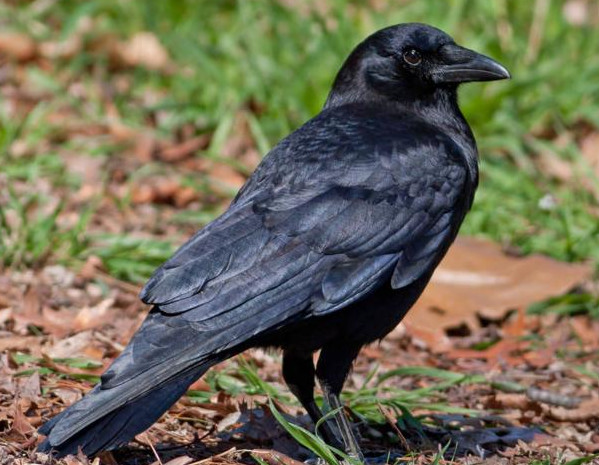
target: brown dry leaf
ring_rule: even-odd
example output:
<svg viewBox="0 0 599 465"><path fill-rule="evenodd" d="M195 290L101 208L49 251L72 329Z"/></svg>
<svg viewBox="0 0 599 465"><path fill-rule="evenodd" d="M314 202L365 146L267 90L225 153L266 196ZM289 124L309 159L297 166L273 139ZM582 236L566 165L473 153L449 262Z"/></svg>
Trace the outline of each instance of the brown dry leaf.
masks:
<svg viewBox="0 0 599 465"><path fill-rule="evenodd" d="M93 31L96 26L92 18L84 15L77 19L75 27L67 37L60 41L48 41L42 42L39 46L40 55L51 60L60 59L72 59L82 50L84 43L84 36Z"/></svg>
<svg viewBox="0 0 599 465"><path fill-rule="evenodd" d="M52 358L61 358L74 357L83 355L85 350L92 342L93 336L91 331L84 331L65 339L58 339L52 347L46 350L47 355Z"/></svg>
<svg viewBox="0 0 599 465"><path fill-rule="evenodd" d="M55 387L57 388L52 389L52 394L61 399L64 405L71 405L82 397L81 391L77 389L60 387Z"/></svg>
<svg viewBox="0 0 599 465"><path fill-rule="evenodd" d="M569 162L561 158L557 154L541 153L537 161L540 171L560 181L567 182L571 181L574 175L573 165Z"/></svg>
<svg viewBox="0 0 599 465"><path fill-rule="evenodd" d="M194 390L210 392L211 390L211 386L203 379L205 378L200 378L190 385L188 389L190 390Z"/></svg>
<svg viewBox="0 0 599 465"><path fill-rule="evenodd" d="M38 350L41 342L40 338L36 336L3 336L0 340L0 352L8 350Z"/></svg>
<svg viewBox="0 0 599 465"><path fill-rule="evenodd" d="M26 378L17 378L18 389L19 397L33 400L38 399L41 394L40 377L37 371L30 376Z"/></svg>
<svg viewBox="0 0 599 465"><path fill-rule="evenodd" d="M125 43L121 43L114 51L122 64L130 66L139 66L158 71L167 71L170 67L170 59L166 50L155 35L150 32L138 32Z"/></svg>
<svg viewBox="0 0 599 465"><path fill-rule="evenodd" d="M30 318L34 319L40 316L42 301L41 292L38 286L29 286L25 293L23 298L23 302L21 312L22 316L26 318Z"/></svg>
<svg viewBox="0 0 599 465"><path fill-rule="evenodd" d="M72 59L79 53L80 53L83 47L83 41L81 37L72 33L65 40L57 42L49 41L41 43L39 47L40 54L44 57L52 60L59 59Z"/></svg>
<svg viewBox="0 0 599 465"><path fill-rule="evenodd" d="M94 328L105 324L112 320L109 316L111 313L110 311L113 307L115 300L114 298L108 298L103 300L94 306L85 306L78 312L73 322L73 329L76 331L80 331Z"/></svg>
<svg viewBox="0 0 599 465"><path fill-rule="evenodd" d="M131 198L134 204L156 203L159 204L170 204L180 208L185 206L195 200L199 199L199 195L191 186L181 186L177 181L166 178L157 178L150 180L146 180L144 184L138 184L133 187Z"/></svg>
<svg viewBox="0 0 599 465"><path fill-rule="evenodd" d="M107 126L108 130L114 139L119 142L128 142L136 140L139 136L139 131L125 124L116 105L111 100L105 100L104 105L107 117Z"/></svg>
<svg viewBox="0 0 599 465"><path fill-rule="evenodd" d="M180 143L166 147L158 153L158 157L163 161L170 163L176 163L194 155L198 150L205 149L209 145L211 138L211 134L203 134Z"/></svg>
<svg viewBox="0 0 599 465"><path fill-rule="evenodd" d="M229 195L232 191L236 191L242 187L246 180L246 178L228 164L220 162L212 162L207 168L207 172L213 185L214 190L219 193Z"/></svg>
<svg viewBox="0 0 599 465"><path fill-rule="evenodd" d="M514 366L521 364L523 360L520 353L530 346L530 341L521 341L512 337L508 337L499 341L486 350L462 349L451 349L446 355L451 359L483 359L488 361L492 367L500 362L507 365Z"/></svg>
<svg viewBox="0 0 599 465"><path fill-rule="evenodd" d="M136 157L140 162L145 163L150 162L153 158L155 152L158 146L158 141L153 137L151 135L142 133L136 139L134 149L134 153Z"/></svg>
<svg viewBox="0 0 599 465"><path fill-rule="evenodd" d="M251 451L252 455L256 455L262 459L270 465L301 465L304 463L296 460L278 451L265 449L255 449Z"/></svg>
<svg viewBox="0 0 599 465"><path fill-rule="evenodd" d="M82 279L87 280L91 280L95 277L97 272L103 268L103 263L101 258L95 255L90 255L80 270L79 275Z"/></svg>
<svg viewBox="0 0 599 465"><path fill-rule="evenodd" d="M556 421L571 422L582 422L599 418L599 398L594 398L583 402L575 409L567 409L563 407L550 407L548 410L548 416Z"/></svg>
<svg viewBox="0 0 599 465"><path fill-rule="evenodd" d="M96 185L101 186L104 170L105 172L105 160L103 157L95 156L90 156L79 153L63 153L61 155L68 172L81 180L83 185Z"/></svg>
<svg viewBox="0 0 599 465"><path fill-rule="evenodd" d="M588 316L584 315L569 317L568 321L576 335L587 349L594 351L599 349L599 321L595 320L591 320Z"/></svg>
<svg viewBox="0 0 599 465"><path fill-rule="evenodd" d="M556 351L558 348L554 346L551 346L543 349L538 349L522 354L522 359L526 361L529 365L536 369L539 369L547 367L555 361Z"/></svg>
<svg viewBox="0 0 599 465"><path fill-rule="evenodd" d="M433 352L438 353L446 352L452 348L452 343L445 333L436 329L431 329L412 324L411 322L404 320L403 322L405 328L412 338L414 338L416 343L420 342L433 351Z"/></svg>
<svg viewBox="0 0 599 465"><path fill-rule="evenodd" d="M30 422L28 418L22 411L19 402L15 402L14 405L13 417L12 430L16 432L25 437L35 432L35 428Z"/></svg>
<svg viewBox="0 0 599 465"><path fill-rule="evenodd" d="M511 409L515 409L523 411L529 410L534 404L527 396L526 394L510 393L498 392L494 397L494 402L493 407L496 408Z"/></svg>
<svg viewBox="0 0 599 465"><path fill-rule="evenodd" d="M32 38L24 34L15 32L2 32L0 35L0 56L5 55L18 61L27 61L33 59L37 52L37 48L36 44Z"/></svg>
<svg viewBox="0 0 599 465"><path fill-rule="evenodd" d="M508 311L527 308L531 304L566 292L590 278L592 270L589 266L581 264L567 264L539 255L518 258L504 254L499 246L491 242L472 238L459 238L435 272L427 289L405 320L409 325L427 329L436 328L440 331L458 327L464 323L473 330L479 327L479 316L493 320L501 320Z"/></svg>

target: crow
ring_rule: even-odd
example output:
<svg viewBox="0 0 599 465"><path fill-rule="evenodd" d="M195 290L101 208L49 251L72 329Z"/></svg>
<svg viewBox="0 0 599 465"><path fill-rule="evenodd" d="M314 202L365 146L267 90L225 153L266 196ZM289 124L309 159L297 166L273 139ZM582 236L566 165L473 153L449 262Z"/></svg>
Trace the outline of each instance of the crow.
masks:
<svg viewBox="0 0 599 465"><path fill-rule="evenodd" d="M103 374L100 382L82 399L46 423L38 431L47 436L37 450L62 456L82 450L87 455L119 447L153 424L208 368L253 346L282 348L282 376L315 423L323 417L314 399L315 377L319 382L327 404L334 412L335 422L325 422L320 430L327 443L344 448L352 457L363 457L339 398L345 380L362 346L384 337L400 322L424 289L454 238L472 202L478 182L477 149L473 133L458 107L457 88L462 82L507 79L510 73L496 61L456 44L448 34L428 25L411 23L392 26L374 33L356 47L340 69L321 112L283 140L269 152L223 214L196 234L156 271L140 293L142 301L153 306L142 325L122 353ZM317 366L312 355L320 350Z"/></svg>

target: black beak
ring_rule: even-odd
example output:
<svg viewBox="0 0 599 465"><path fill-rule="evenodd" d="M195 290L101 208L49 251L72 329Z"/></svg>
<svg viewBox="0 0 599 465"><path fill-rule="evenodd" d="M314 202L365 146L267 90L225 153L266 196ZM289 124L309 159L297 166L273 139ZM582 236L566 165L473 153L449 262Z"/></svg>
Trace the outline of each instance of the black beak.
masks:
<svg viewBox="0 0 599 465"><path fill-rule="evenodd" d="M442 62L432 72L433 81L438 84L447 83L459 83L477 81L488 81L506 79L511 78L507 69L497 62L486 56L454 44L447 44L440 48Z"/></svg>

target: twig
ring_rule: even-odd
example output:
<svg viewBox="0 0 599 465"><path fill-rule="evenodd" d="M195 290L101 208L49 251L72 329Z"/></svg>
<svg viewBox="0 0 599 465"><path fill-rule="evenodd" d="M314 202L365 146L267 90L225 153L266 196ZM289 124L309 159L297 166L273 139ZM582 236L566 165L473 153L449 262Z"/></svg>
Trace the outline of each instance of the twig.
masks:
<svg viewBox="0 0 599 465"><path fill-rule="evenodd" d="M163 465L163 463L158 454L155 448L149 438L146 432L141 435L141 437L147 444L151 449L153 453L159 464L159 465Z"/></svg>
<svg viewBox="0 0 599 465"><path fill-rule="evenodd" d="M114 349L119 352L123 351L125 347L121 344L115 341L114 341L99 331L94 331L94 337L101 342L103 342L110 346Z"/></svg>
<svg viewBox="0 0 599 465"><path fill-rule="evenodd" d="M397 426L394 419L389 412L385 410L381 404L377 404L379 410L385 418L385 419L395 432L399 438L406 450L406 451L411 452L411 449L405 437L401 431Z"/></svg>
<svg viewBox="0 0 599 465"><path fill-rule="evenodd" d="M533 387L529 387L526 392L527 397L532 400L540 403L572 409L576 408L582 401L582 399L572 396L568 396L553 392Z"/></svg>

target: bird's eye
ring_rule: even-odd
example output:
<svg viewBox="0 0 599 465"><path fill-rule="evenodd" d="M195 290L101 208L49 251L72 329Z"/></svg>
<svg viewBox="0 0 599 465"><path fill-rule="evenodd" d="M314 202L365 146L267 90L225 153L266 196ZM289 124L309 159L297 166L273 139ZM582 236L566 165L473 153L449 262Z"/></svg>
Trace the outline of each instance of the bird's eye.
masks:
<svg viewBox="0 0 599 465"><path fill-rule="evenodd" d="M403 57L404 61L410 65L415 66L419 65L422 61L422 57L419 51L415 49L411 48L404 52Z"/></svg>

